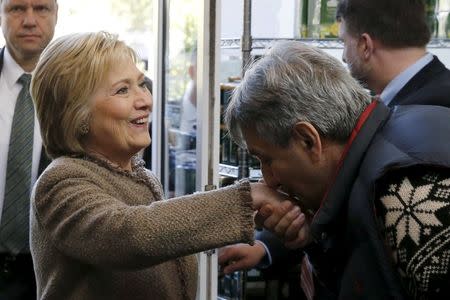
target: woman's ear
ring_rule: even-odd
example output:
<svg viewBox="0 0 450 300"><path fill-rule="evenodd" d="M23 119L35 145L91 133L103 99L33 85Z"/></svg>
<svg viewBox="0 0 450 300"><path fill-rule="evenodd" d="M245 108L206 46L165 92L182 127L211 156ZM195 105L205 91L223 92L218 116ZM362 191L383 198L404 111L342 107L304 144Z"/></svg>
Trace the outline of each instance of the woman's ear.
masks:
<svg viewBox="0 0 450 300"><path fill-rule="evenodd" d="M321 160L322 156L322 143L321 138L319 133L316 129L311 123L307 122L299 122L294 125L293 132L293 138L296 144L310 157L313 162L317 162Z"/></svg>

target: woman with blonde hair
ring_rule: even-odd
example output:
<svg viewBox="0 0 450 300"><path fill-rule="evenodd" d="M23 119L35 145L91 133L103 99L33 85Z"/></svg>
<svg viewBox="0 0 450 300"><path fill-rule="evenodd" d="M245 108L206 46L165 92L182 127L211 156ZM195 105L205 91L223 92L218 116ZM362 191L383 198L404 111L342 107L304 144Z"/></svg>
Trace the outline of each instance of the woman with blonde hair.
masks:
<svg viewBox="0 0 450 300"><path fill-rule="evenodd" d="M165 200L160 182L151 172L143 167L143 162L135 155L149 144L148 121L152 106L152 97L144 81L144 75L136 68L136 54L115 36L104 32L67 35L54 41L43 53L33 76L31 89L46 151L54 160L37 181L32 195L30 241L37 283L38 299L195 299L197 286L197 264L193 253L237 242L253 243L253 211L264 204L282 200L281 196L263 184L254 184L244 181L223 189ZM293 209L293 217L299 217L299 213Z"/></svg>

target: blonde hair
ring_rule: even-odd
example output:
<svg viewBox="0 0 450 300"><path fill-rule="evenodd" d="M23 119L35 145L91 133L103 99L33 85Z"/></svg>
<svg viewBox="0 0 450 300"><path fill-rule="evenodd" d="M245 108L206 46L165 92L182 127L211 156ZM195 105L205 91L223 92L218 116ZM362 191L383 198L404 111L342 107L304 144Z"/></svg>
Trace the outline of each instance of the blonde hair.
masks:
<svg viewBox="0 0 450 300"><path fill-rule="evenodd" d="M40 126L43 144L49 156L53 158L64 155L79 155L85 153L82 141L84 137L83 128L89 124L91 107L90 99L92 95L102 82L106 79L106 75L117 62L130 59L137 63L136 53L115 35L105 32L79 33L67 35L57 39L48 46L42 54L33 74L31 85L31 94L36 108L37 116Z"/></svg>

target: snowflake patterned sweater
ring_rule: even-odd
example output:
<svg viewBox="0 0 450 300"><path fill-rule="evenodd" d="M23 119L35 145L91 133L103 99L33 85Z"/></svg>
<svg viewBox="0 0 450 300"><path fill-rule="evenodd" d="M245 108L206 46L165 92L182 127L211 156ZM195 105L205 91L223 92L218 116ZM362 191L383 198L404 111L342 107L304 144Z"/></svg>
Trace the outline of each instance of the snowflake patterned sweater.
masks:
<svg viewBox="0 0 450 300"><path fill-rule="evenodd" d="M336 176L312 221L311 230L316 242L306 250L315 269L316 299L442 299L450 295L450 134L450 109L430 106L408 106L396 107L391 111L382 104L378 103L369 107L348 144L348 149Z"/></svg>

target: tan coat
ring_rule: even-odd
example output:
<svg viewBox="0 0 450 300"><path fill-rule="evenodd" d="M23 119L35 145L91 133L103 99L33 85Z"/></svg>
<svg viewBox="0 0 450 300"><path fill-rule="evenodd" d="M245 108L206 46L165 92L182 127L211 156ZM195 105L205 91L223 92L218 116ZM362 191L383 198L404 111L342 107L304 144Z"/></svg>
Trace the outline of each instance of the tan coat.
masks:
<svg viewBox="0 0 450 300"><path fill-rule="evenodd" d="M253 242L253 224L249 183L244 182L221 190L168 200L164 200L162 188L156 177L139 163L133 162L133 172L127 172L109 163L91 158L63 158L55 159L38 180L33 192L30 219L30 240L38 290L38 299L81 299L85 300L94 299L162 299L195 299L197 284L197 262L192 254L200 251L238 242Z"/></svg>

